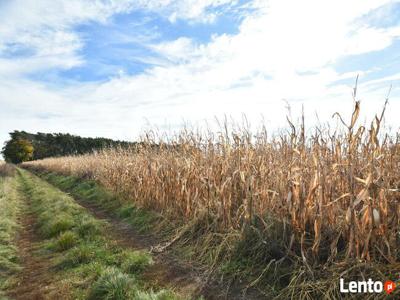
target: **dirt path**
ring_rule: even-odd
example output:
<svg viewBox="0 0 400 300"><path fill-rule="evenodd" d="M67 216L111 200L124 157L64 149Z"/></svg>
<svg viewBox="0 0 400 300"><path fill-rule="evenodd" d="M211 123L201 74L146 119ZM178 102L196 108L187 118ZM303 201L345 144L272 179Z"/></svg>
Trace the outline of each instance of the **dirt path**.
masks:
<svg viewBox="0 0 400 300"><path fill-rule="evenodd" d="M186 298L196 297L201 294L205 286L206 279L204 275L200 270L196 270L192 265L184 263L175 259L166 253L153 253L153 258L155 263L144 272L143 276L144 282L151 282L154 286L169 288L177 292L182 296ZM137 250L148 250L158 245L160 241L155 238L146 235L140 234L129 224L113 216L107 211L92 203L76 198L74 198L78 204L85 208L94 216L98 219L106 221L109 225L108 229L108 233L117 244L122 247Z"/></svg>
<svg viewBox="0 0 400 300"><path fill-rule="evenodd" d="M53 259L55 254L46 251L43 245L44 240L37 231L37 219L32 202L26 191L20 174L18 174L15 179L17 182L17 194L20 201L20 206L21 210L16 222L21 226L15 239L15 244L18 250L22 270L18 274L16 279L17 281L13 287L7 291L7 295L10 299L21 300L40 300L55 299L59 300L70 299L67 295L68 291L66 289L58 290L54 284L58 279L55 276Z"/></svg>
<svg viewBox="0 0 400 300"><path fill-rule="evenodd" d="M35 230L36 219L32 212L28 212L29 208L25 208L25 213L20 216L18 221L21 225L21 229L19 234L17 237L17 247L18 247L21 260L22 270L18 277L18 281L14 289L8 292L8 296L12 299L24 299L29 300L50 299L51 290L48 289L51 279L49 268L50 268L49 261L52 258L49 256L37 255L38 248L38 243L40 243L40 239ZM62 297L57 298L62 299Z"/></svg>

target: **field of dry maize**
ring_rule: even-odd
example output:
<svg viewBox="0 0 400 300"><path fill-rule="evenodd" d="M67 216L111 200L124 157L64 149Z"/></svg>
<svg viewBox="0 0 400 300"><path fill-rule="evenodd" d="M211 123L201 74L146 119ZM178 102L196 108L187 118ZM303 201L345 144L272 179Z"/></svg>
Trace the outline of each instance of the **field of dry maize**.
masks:
<svg viewBox="0 0 400 300"><path fill-rule="evenodd" d="M341 123L341 128L333 130L328 127L305 131L304 120L297 127L289 121L289 131L270 137L264 129L254 135L245 129L235 130L221 130L220 134L198 134L186 131L167 142L157 141L156 148L150 134L141 145L133 149L109 149L89 155L53 158L25 163L27 167L93 179L115 192L143 207L155 210L165 215L184 220L190 220L206 215L214 220L220 232L242 232L248 226L262 223L268 217L276 218L291 228L288 251L297 246L299 256L306 262L323 252L325 262L353 259L360 261L377 261L385 263L399 262L400 196L400 133L389 135L380 132L383 114L379 114L367 128L357 124L360 107L359 102L355 102L351 120L342 120L341 115L336 116Z"/></svg>

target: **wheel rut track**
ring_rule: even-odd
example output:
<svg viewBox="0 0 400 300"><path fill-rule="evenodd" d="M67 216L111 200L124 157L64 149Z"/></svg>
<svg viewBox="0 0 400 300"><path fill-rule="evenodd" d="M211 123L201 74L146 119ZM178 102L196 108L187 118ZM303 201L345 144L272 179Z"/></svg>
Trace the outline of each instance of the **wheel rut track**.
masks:
<svg viewBox="0 0 400 300"><path fill-rule="evenodd" d="M204 283L206 280L200 270L196 270L191 264L184 263L165 253L152 253L154 264L147 269L142 276L145 282L150 282L155 286L173 289L184 297L199 296L205 287ZM160 240L152 236L140 234L128 223L114 216L108 211L94 204L69 194L79 205L83 207L95 217L100 220L106 221L108 225L107 232L110 237L120 246L134 250L149 250L160 243ZM213 299L211 296L206 299Z"/></svg>
<svg viewBox="0 0 400 300"><path fill-rule="evenodd" d="M23 269L21 271L18 276L17 282L13 289L9 290L7 294L11 299L20 300L64 299L67 298L51 289L51 284L54 279L52 276L51 265L50 263L52 256L37 253L40 247L38 245L42 240L36 230L36 217L34 213L30 211L30 201L22 189L20 189L21 201L24 202L24 212L18 218L18 222L21 226L18 234L16 237L16 245L19 251L19 255Z"/></svg>
<svg viewBox="0 0 400 300"><path fill-rule="evenodd" d="M236 285L225 282L216 282L212 280L209 281L203 269L197 269L190 264L176 258L169 254L168 250L160 253L152 253L153 257L155 263L145 271L142 277L145 282L151 282L153 286L171 288L187 299L197 299L201 296L207 300L253 300L266 299L258 292L251 289L244 295L242 292L243 285ZM162 241L153 236L146 235L138 233L131 225L115 216L107 210L100 207L96 204L76 197L65 191L70 195L77 203L89 211L96 218L107 222L108 226L108 235L121 246L135 250L149 250L153 247L158 246Z"/></svg>

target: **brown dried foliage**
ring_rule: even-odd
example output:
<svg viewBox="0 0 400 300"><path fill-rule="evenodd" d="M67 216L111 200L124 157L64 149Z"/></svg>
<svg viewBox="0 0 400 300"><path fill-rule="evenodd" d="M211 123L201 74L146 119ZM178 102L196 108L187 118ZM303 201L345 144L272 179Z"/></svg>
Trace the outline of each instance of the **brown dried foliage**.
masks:
<svg viewBox="0 0 400 300"><path fill-rule="evenodd" d="M215 219L222 233L232 230L241 231L254 220L270 215L287 223L293 231L293 237L300 245L303 262L318 256L322 247L329 252L328 262L352 258L368 261L373 260L392 262L398 261L400 208L399 203L400 175L400 136L379 135L384 111L375 118L369 129L356 125L361 103L356 101L349 125L345 123L340 115L336 114L344 124L344 130L332 132L329 128L316 128L313 134L305 136L304 119L298 131L289 119L291 131L269 139L264 129L254 136L245 129L230 131L225 127L220 134L197 134L186 131L168 142L158 142L158 147L154 147L154 139L147 135L146 143L135 149L110 149L89 155L47 159L24 164L29 167L39 168L60 173L95 179L108 188L132 200L139 206L156 210L170 217L188 220L207 214Z"/></svg>

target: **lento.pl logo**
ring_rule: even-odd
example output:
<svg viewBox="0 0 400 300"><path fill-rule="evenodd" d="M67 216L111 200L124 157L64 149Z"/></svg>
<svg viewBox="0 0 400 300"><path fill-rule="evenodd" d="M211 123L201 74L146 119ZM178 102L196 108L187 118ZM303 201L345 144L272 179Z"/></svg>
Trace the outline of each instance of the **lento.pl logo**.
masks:
<svg viewBox="0 0 400 300"><path fill-rule="evenodd" d="M391 294L395 290L396 286L395 282L389 280L383 283L382 281L374 281L370 278L366 281L351 281L346 283L343 278L340 278L340 292L343 293L382 293L384 290L387 294Z"/></svg>

